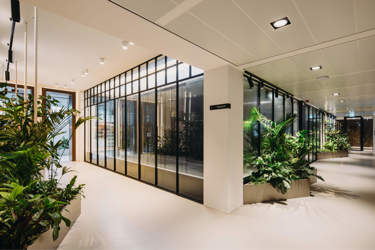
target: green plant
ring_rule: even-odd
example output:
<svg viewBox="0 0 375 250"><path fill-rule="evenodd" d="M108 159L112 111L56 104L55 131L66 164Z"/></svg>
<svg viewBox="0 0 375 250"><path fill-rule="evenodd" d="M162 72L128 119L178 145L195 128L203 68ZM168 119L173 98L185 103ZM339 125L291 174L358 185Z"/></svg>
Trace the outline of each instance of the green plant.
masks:
<svg viewBox="0 0 375 250"><path fill-rule="evenodd" d="M61 222L64 221L66 225L70 227L70 221L62 215L62 212L70 202L82 193L83 185L76 185L76 175L64 186L60 181L62 176L71 171L66 167L62 166L60 161L62 148L67 146L66 139L57 140L56 138L63 133L62 129L70 121L71 117L79 114L75 110L63 108L57 111L52 109L52 105L57 105L59 101L49 98L39 97L38 102L39 106L36 111L38 118L37 122L33 121L34 110L32 101L24 101L21 96L17 99L9 97L5 87L0 94L0 216L0 248L19 249L25 249L30 245L43 233L52 228L54 240L58 238ZM78 118L74 128L82 124L86 119ZM33 100L31 94L27 100Z"/></svg>
<svg viewBox="0 0 375 250"><path fill-rule="evenodd" d="M306 159L306 155L310 152L310 148L306 142L309 131L301 131L294 137L286 132L295 119L294 115L288 115L285 120L276 123L263 116L255 107L251 109L250 118L244 122L244 127L245 131L249 131L253 129L255 124L259 122L264 129L261 138L261 152L260 156L256 156L252 155L248 156L245 155L245 161L247 165L255 167L256 171L252 172L248 178L251 183L269 183L275 188L285 194L289 188L293 180L304 179L313 176L317 176L313 172L314 168L311 167ZM319 175L318 178L322 179Z"/></svg>
<svg viewBox="0 0 375 250"><path fill-rule="evenodd" d="M326 141L323 146L323 152L331 152L344 151L348 151L351 147L348 136L343 132L339 130L336 130L330 126L327 126L327 128L325 132L326 134Z"/></svg>

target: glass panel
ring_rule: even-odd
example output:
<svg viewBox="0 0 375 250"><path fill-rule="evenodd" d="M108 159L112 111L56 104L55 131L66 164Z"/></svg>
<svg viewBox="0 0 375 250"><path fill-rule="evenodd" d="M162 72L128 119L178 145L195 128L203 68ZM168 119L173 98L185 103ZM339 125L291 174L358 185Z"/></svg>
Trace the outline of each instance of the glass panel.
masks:
<svg viewBox="0 0 375 250"><path fill-rule="evenodd" d="M190 69L189 65L185 63L182 63L178 65L178 78L179 80L182 79L188 78L190 73Z"/></svg>
<svg viewBox="0 0 375 250"><path fill-rule="evenodd" d="M120 88L120 96L125 96L126 92L125 89L126 89L126 85L121 85Z"/></svg>
<svg viewBox="0 0 375 250"><path fill-rule="evenodd" d="M176 67L170 67L172 68L168 68L167 71L167 83L170 83L176 81Z"/></svg>
<svg viewBox="0 0 375 250"><path fill-rule="evenodd" d="M104 103L97 105L98 109L98 155L99 159L98 160L98 164L103 167L105 166L105 107Z"/></svg>
<svg viewBox="0 0 375 250"><path fill-rule="evenodd" d="M298 106L298 102L297 100L293 100L293 112L296 116L295 121L294 119L293 130L293 135L296 135L299 130L299 119Z"/></svg>
<svg viewBox="0 0 375 250"><path fill-rule="evenodd" d="M90 121L88 120L89 121L85 121L85 155L85 160L88 162L90 162L90 147L91 149L90 141L91 137L90 136ZM90 115L90 107L86 107L85 109L85 113L86 117L89 117Z"/></svg>
<svg viewBox="0 0 375 250"><path fill-rule="evenodd" d="M138 122L138 95L132 95L127 97L126 105L127 125L126 123L127 135L127 139L126 141L127 145L126 150L127 148L127 175L138 179L138 126L137 128Z"/></svg>
<svg viewBox="0 0 375 250"><path fill-rule="evenodd" d="M91 163L96 164L98 164L97 159L97 114L97 106L95 105L93 106L91 106L91 116L94 117L90 120L91 124Z"/></svg>
<svg viewBox="0 0 375 250"><path fill-rule="evenodd" d="M139 68L134 68L132 71L132 76L133 78L131 79L136 80L139 78L138 69Z"/></svg>
<svg viewBox="0 0 375 250"><path fill-rule="evenodd" d="M138 86L139 88L139 81L137 80L135 81L133 81L133 93L137 93L139 90Z"/></svg>
<svg viewBox="0 0 375 250"><path fill-rule="evenodd" d="M61 156L61 160L64 161L71 161L72 159L73 147L72 143L72 139L71 139L73 134L72 127L73 122L72 117L69 117L66 124L61 130L59 135L54 138L55 143L56 142L60 140L66 141L69 145L68 148L63 147L63 146L59 148L58 152ZM52 105L51 110L56 111L63 109L72 109L73 107L73 95L68 93L64 93L53 91L46 91L46 97L50 97L58 101L57 105Z"/></svg>
<svg viewBox="0 0 375 250"><path fill-rule="evenodd" d="M125 108L125 98L121 98L116 100L116 171L120 173L125 174L125 141Z"/></svg>
<svg viewBox="0 0 375 250"><path fill-rule="evenodd" d="M120 85L126 84L125 83L125 73L121 74L120 83L119 81Z"/></svg>
<svg viewBox="0 0 375 250"><path fill-rule="evenodd" d="M155 71L155 59L154 59L148 62L148 74L156 72Z"/></svg>
<svg viewBox="0 0 375 250"><path fill-rule="evenodd" d="M285 116L286 118L288 114L289 116L292 112L292 104L293 106L292 100L289 96L289 98L285 97ZM290 126L289 130L288 128L288 133L291 134L292 134L292 126Z"/></svg>
<svg viewBox="0 0 375 250"><path fill-rule="evenodd" d="M179 192L184 195L198 201L203 201L203 77L198 78L185 81L180 83L179 92L179 108L178 112L179 118L179 167Z"/></svg>
<svg viewBox="0 0 375 250"><path fill-rule="evenodd" d="M158 140L158 154L157 158L158 180L158 186L159 186L172 191L176 191L176 151L177 147L176 124L176 84L160 88L157 90L158 96L157 118Z"/></svg>
<svg viewBox="0 0 375 250"><path fill-rule="evenodd" d="M204 73L204 71L196 67L192 66L191 65L192 69L192 76L193 76Z"/></svg>
<svg viewBox="0 0 375 250"><path fill-rule="evenodd" d="M146 90L147 86L147 78L145 77L143 78L141 78L140 81L140 89L141 91Z"/></svg>
<svg viewBox="0 0 375 250"><path fill-rule="evenodd" d="M127 95L131 94L132 90L132 88L131 83L130 83L126 85L126 93Z"/></svg>
<svg viewBox="0 0 375 250"><path fill-rule="evenodd" d="M113 170L114 170L114 149L115 151L114 144L114 100L112 100L107 102L106 107L106 168Z"/></svg>
<svg viewBox="0 0 375 250"><path fill-rule="evenodd" d="M279 94L278 97L274 96L274 121L277 122L282 121L284 119L283 112L283 96Z"/></svg>
<svg viewBox="0 0 375 250"><path fill-rule="evenodd" d="M149 89L155 87L155 74L152 74L148 76L148 87Z"/></svg>
<svg viewBox="0 0 375 250"><path fill-rule="evenodd" d="M126 72L126 81L127 83L131 82L131 71L127 71L129 72Z"/></svg>
<svg viewBox="0 0 375 250"><path fill-rule="evenodd" d="M115 92L115 98L118 98L120 95L120 87L116 87Z"/></svg>
<svg viewBox="0 0 375 250"><path fill-rule="evenodd" d="M258 154L258 147L259 141L258 126L256 125L250 130L244 130L243 150L244 158L254 156ZM257 107L258 95L258 85L256 85L251 89L248 82L245 78L244 81L244 97L243 116L244 122L250 118L250 112L253 107ZM250 165L249 165L244 162L244 166L243 173L245 177L249 176L253 170Z"/></svg>
<svg viewBox="0 0 375 250"><path fill-rule="evenodd" d="M261 90L261 97L260 102L261 100L260 108L260 112L264 115L269 119L272 119L272 90L268 89L269 88L262 87Z"/></svg>
<svg viewBox="0 0 375 250"><path fill-rule="evenodd" d="M165 71L159 71L161 72L157 72L157 86L160 86L165 84Z"/></svg>
<svg viewBox="0 0 375 250"><path fill-rule="evenodd" d="M144 65L143 63L140 67L140 77L141 77L145 76L147 72L146 71L146 62Z"/></svg>
<svg viewBox="0 0 375 250"><path fill-rule="evenodd" d="M144 92L141 95L141 119L140 123L141 137L141 180L154 184L155 182L155 127L155 89L150 91Z"/></svg>
<svg viewBox="0 0 375 250"><path fill-rule="evenodd" d="M114 81L113 77L110 81L110 88L112 89L114 86Z"/></svg>
<svg viewBox="0 0 375 250"><path fill-rule="evenodd" d="M165 68L165 57L163 56L158 58L157 59L157 70L160 70Z"/></svg>
<svg viewBox="0 0 375 250"><path fill-rule="evenodd" d="M175 61L177 60L172 58L168 57L167 58L167 67L171 66L176 64L177 61Z"/></svg>

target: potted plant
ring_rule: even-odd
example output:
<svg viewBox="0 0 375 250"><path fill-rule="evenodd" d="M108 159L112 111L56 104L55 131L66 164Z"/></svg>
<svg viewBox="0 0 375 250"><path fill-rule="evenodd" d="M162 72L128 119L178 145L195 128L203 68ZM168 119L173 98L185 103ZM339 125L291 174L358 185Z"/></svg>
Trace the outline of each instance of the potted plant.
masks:
<svg viewBox="0 0 375 250"><path fill-rule="evenodd" d="M62 176L71 171L66 167L62 166L60 160L61 149L67 146L67 139L58 139L62 132L62 128L69 122L71 117L79 113L75 110L64 108L57 110L52 109L52 105L57 105L59 101L49 98L39 97L37 110L33 109L33 98L30 94L27 102L22 97L10 98L6 90L6 85L2 85L3 89L0 94L0 220L0 249L26 249L42 234L50 229L53 229L53 239L55 240L59 237L60 225L63 221L68 227L72 222L61 214L67 205L82 194L83 185L76 185L76 175L64 186L60 181ZM79 117L74 127L75 129L86 120ZM33 118L34 112L37 112L38 120L34 122Z"/></svg>
<svg viewBox="0 0 375 250"><path fill-rule="evenodd" d="M339 130L334 129L332 126L327 126L327 128L325 132L326 138L326 140L323 146L323 147L318 154L318 160L330 158L347 157L348 155L348 151L350 150L351 146L347 134Z"/></svg>
<svg viewBox="0 0 375 250"><path fill-rule="evenodd" d="M310 184L309 178L312 177L322 178L316 174L315 169L309 165L306 157L310 149L306 141L308 131L299 131L295 137L288 134L287 131L295 118L295 115L288 115L285 120L278 122L274 122L262 115L255 107L251 109L250 118L244 122L244 128L246 132L252 130L255 124L259 122L263 129L261 140L261 151L259 156L253 156L245 157L245 161L247 165L252 166L254 170L248 178L249 184L244 184L244 197L245 203L261 202L267 200L293 198L295 197L308 196Z"/></svg>

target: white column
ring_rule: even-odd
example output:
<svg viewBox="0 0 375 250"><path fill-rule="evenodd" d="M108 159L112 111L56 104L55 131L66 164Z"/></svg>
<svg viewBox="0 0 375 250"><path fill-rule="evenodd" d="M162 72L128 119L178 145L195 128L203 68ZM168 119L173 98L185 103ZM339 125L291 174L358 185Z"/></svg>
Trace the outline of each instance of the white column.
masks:
<svg viewBox="0 0 375 250"><path fill-rule="evenodd" d="M228 213L243 205L243 102L243 77L241 71L229 65L207 71L205 71L204 78L204 206L214 208ZM222 104L231 103L231 109L210 110L210 105Z"/></svg>

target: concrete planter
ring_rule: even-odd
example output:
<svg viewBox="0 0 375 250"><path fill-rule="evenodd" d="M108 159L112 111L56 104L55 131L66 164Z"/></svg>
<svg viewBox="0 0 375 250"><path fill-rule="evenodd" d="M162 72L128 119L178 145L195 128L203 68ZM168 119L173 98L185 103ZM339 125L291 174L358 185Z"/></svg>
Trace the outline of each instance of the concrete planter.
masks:
<svg viewBox="0 0 375 250"><path fill-rule="evenodd" d="M49 230L41 235L32 245L28 247L29 250L32 249L57 249L59 245L65 237L67 234L70 228L66 226L64 222L61 222L60 227L59 238L55 241L53 241L52 234L52 229ZM81 197L79 197L71 202L66 208L68 211L63 210L62 214L66 217L71 220L71 227L80 215L81 213Z"/></svg>
<svg viewBox="0 0 375 250"><path fill-rule="evenodd" d="M317 160L327 159L334 158L348 157L348 151L340 151L336 152L319 152L317 155Z"/></svg>
<svg viewBox="0 0 375 250"><path fill-rule="evenodd" d="M284 200L294 198L305 197L310 196L310 179L301 179L303 180L298 180L291 182L291 188L286 192L288 193L283 194L274 188L273 188L271 184L267 183L261 184L254 184L250 183L243 186L243 196L244 204L261 203L259 202L270 201Z"/></svg>

